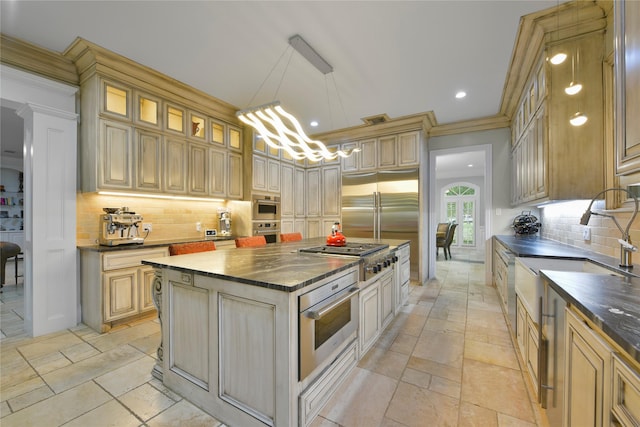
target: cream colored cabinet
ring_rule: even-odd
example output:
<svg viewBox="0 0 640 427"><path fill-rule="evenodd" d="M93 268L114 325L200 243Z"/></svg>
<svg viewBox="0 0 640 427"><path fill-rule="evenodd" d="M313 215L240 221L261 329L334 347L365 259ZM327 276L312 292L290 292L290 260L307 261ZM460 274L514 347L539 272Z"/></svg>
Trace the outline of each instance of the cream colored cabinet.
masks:
<svg viewBox="0 0 640 427"><path fill-rule="evenodd" d="M100 120L100 136L99 141L100 147L98 160L100 164L97 171L98 175L98 188L129 190L133 189L132 168L132 127L116 122L105 120Z"/></svg>
<svg viewBox="0 0 640 427"><path fill-rule="evenodd" d="M393 320L395 311L394 310L394 305L395 301L394 294L393 272L386 274L380 281L380 288L381 308L380 306L381 314L381 325L382 331Z"/></svg>
<svg viewBox="0 0 640 427"><path fill-rule="evenodd" d="M252 181L252 189L257 192L261 192L280 193L280 162L274 159L254 154L253 156Z"/></svg>
<svg viewBox="0 0 640 427"><path fill-rule="evenodd" d="M138 268L129 268L106 272L103 277L104 283L104 299L103 303L104 317L104 321L108 322L132 316L138 312L139 280L139 272Z"/></svg>
<svg viewBox="0 0 640 427"><path fill-rule="evenodd" d="M165 139L164 154L164 188L167 193L186 194L187 190L188 153L187 144L185 140L177 138L169 138Z"/></svg>
<svg viewBox="0 0 640 427"><path fill-rule="evenodd" d="M380 289L377 282L360 291L360 317L359 332L360 358L362 358L375 342L379 335L381 330L380 305Z"/></svg>
<svg viewBox="0 0 640 427"><path fill-rule="evenodd" d="M234 199L241 199L243 194L242 179L242 155L224 150L216 149L209 149L209 166L210 170L209 177L209 195L216 197Z"/></svg>
<svg viewBox="0 0 640 427"><path fill-rule="evenodd" d="M308 217L305 222L306 224L305 228L306 232L305 234L307 238L311 238L323 236L327 234L322 231L323 229L322 221L318 218Z"/></svg>
<svg viewBox="0 0 640 427"><path fill-rule="evenodd" d="M226 189L227 187L227 154L225 151L216 149L210 149L209 154L210 158L209 163L211 169L209 187L209 191L212 196L225 197L227 193Z"/></svg>
<svg viewBox="0 0 640 427"><path fill-rule="evenodd" d="M398 160L397 167L414 166L419 165L420 161L420 132L416 131L401 134L398 136L397 157Z"/></svg>
<svg viewBox="0 0 640 427"><path fill-rule="evenodd" d="M295 167L294 172L294 181L293 185L294 195L294 215L296 218L303 219L306 217L306 182L307 182L305 169L300 167Z"/></svg>
<svg viewBox="0 0 640 427"><path fill-rule="evenodd" d="M359 171L359 164L360 152L356 152L351 155L347 157L341 159L342 171L344 172ZM358 148L360 144L356 141L357 142L350 142L341 144L340 149L344 151L349 151Z"/></svg>
<svg viewBox="0 0 640 427"><path fill-rule="evenodd" d="M397 136L392 135L390 136L380 137L377 142L378 148L377 158L378 160L377 164L379 168L383 169L397 166L398 161L397 156Z"/></svg>
<svg viewBox="0 0 640 427"><path fill-rule="evenodd" d="M635 370L616 353L613 354L612 375L612 415L616 423L622 426L629 427L640 425L640 374L636 368Z"/></svg>
<svg viewBox="0 0 640 427"><path fill-rule="evenodd" d="M232 107L148 68L134 63L83 39L77 39L67 50L66 55L81 71L81 117L79 145L82 191L93 192L101 190L161 194L242 198L242 183L236 183L232 189L226 182L224 192L218 187L210 193L209 186L211 181L219 185L218 177L211 178L208 174L214 171L209 165L208 147L217 147L240 156L242 151L242 130ZM244 179L236 157L227 157L227 167L232 163L236 181Z"/></svg>
<svg viewBox="0 0 640 427"><path fill-rule="evenodd" d="M169 256L167 247L145 249L123 248L119 250L104 252L85 250L80 250L81 275L82 321L90 327L99 332L107 332L115 324L155 310L152 298L152 289L154 276L152 267L141 265L141 260Z"/></svg>
<svg viewBox="0 0 640 427"><path fill-rule="evenodd" d="M243 159L241 154L231 152L227 154L227 175L228 179L227 188L227 198L236 199L243 199Z"/></svg>
<svg viewBox="0 0 640 427"><path fill-rule="evenodd" d="M547 52L543 51L540 59L532 70L520 96L519 105L512 122L512 167L514 186L511 193L512 205L555 200L589 199L605 187L605 170L604 123L603 70L602 61L604 41L602 32L596 31L579 35L568 42L571 51L590 52L580 56L580 78L585 88L574 97L566 95L564 88L572 79L572 66L554 66L545 60ZM579 110L587 114L588 120L583 126L572 126L568 119ZM601 159L590 164L588 169L575 160L579 158Z"/></svg>
<svg viewBox="0 0 640 427"><path fill-rule="evenodd" d="M295 214L295 201L296 195L294 192L294 173L295 169L293 165L287 164L282 164L280 172L281 180L281 199L280 203L281 207L281 219L289 218L293 218ZM293 229L293 222L291 227Z"/></svg>
<svg viewBox="0 0 640 427"><path fill-rule="evenodd" d="M322 203L321 172L319 167L306 169L306 190L307 202L306 217L319 217L322 213Z"/></svg>
<svg viewBox="0 0 640 427"><path fill-rule="evenodd" d="M395 311L396 315L401 309L401 306L408 301L410 276L410 245L406 244L399 248L396 252L397 260L394 267L394 273L396 276L396 282Z"/></svg>
<svg viewBox="0 0 640 427"><path fill-rule="evenodd" d="M506 312L508 301L508 262L505 258L505 253L509 252L507 248L503 245L495 238L493 240L493 274L494 284L498 292L505 311Z"/></svg>
<svg viewBox="0 0 640 427"><path fill-rule="evenodd" d="M368 139L359 142L361 152L354 154L360 156L359 167L359 171L374 170L377 168L377 139Z"/></svg>
<svg viewBox="0 0 640 427"><path fill-rule="evenodd" d="M351 142L340 144L341 150L350 150L358 147L361 151L341 160L342 172L382 170L386 170L419 165L420 160L420 137L421 133L418 131L412 131L397 134L393 134Z"/></svg>
<svg viewBox="0 0 640 427"><path fill-rule="evenodd" d="M162 135L156 132L137 129L135 132L135 168L136 174L135 189L159 192L162 188L161 175L163 160L162 156L163 150L162 139Z"/></svg>
<svg viewBox="0 0 640 427"><path fill-rule="evenodd" d="M208 176L209 172L209 151L207 146L202 144L191 143L188 145L189 151L189 165L188 170L189 194L199 196L208 196L209 182Z"/></svg>
<svg viewBox="0 0 640 427"><path fill-rule="evenodd" d="M325 217L339 217L341 213L340 211L341 183L341 176L340 165L334 166L325 166L321 167L322 177L321 187L322 191L322 215Z"/></svg>
<svg viewBox="0 0 640 427"><path fill-rule="evenodd" d="M566 329L567 335L565 353L565 400L563 421L564 427L601 426L609 426L611 410L611 358L612 350L610 346L582 320L575 315L570 309L566 309Z"/></svg>

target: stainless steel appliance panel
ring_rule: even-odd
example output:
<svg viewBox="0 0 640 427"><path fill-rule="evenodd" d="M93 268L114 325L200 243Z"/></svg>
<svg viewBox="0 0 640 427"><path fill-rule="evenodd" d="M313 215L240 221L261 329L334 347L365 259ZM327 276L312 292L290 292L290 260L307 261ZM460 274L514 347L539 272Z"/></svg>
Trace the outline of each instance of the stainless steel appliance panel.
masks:
<svg viewBox="0 0 640 427"><path fill-rule="evenodd" d="M540 311L541 325L539 339L540 346L539 363L539 400L542 406L546 411L547 418L550 426L561 426L563 422L564 390L565 338L565 310L566 302L559 294L555 292L545 280L544 287L544 294L541 298Z"/></svg>
<svg viewBox="0 0 640 427"><path fill-rule="evenodd" d="M345 348L356 339L359 314L359 290L357 286L355 274L350 273L299 297L299 338L300 342L299 355L300 359L299 370L299 380L304 380L314 371L324 369L332 356Z"/></svg>
<svg viewBox="0 0 640 427"><path fill-rule="evenodd" d="M411 249L410 266L412 278L417 278L419 269L419 211L418 170L389 171L361 174L347 174L342 176L342 229L347 238L356 237L410 240Z"/></svg>
<svg viewBox="0 0 640 427"><path fill-rule="evenodd" d="M274 196L268 196L254 195L252 198L252 220L257 221L275 221L280 220L281 213L280 210L280 197Z"/></svg>

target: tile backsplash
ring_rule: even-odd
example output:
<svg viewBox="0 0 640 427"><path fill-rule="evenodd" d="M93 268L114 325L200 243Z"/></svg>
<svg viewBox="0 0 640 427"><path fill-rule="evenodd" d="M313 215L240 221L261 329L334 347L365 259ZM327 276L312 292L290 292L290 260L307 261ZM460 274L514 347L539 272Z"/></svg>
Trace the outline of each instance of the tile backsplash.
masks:
<svg viewBox="0 0 640 427"><path fill-rule="evenodd" d="M249 202L227 202L157 199L137 197L125 197L100 195L96 193L78 193L76 198L77 204L77 246L95 244L99 236L100 228L100 215L104 214L102 207L127 207L132 211L143 216L143 223L152 223L152 230L145 241L151 242L178 239L191 239L204 238L204 229L218 229L218 208L226 208L231 211L232 225L232 232L238 234L237 230L244 230L243 223L250 222ZM202 230L196 231L196 225L199 221ZM144 232L140 231L143 237Z"/></svg>
<svg viewBox="0 0 640 427"><path fill-rule="evenodd" d="M620 257L620 245L618 240L623 236L612 219L600 216L592 215L588 225L591 236L590 240L584 240L583 235L584 226L580 224L581 217L587 208L590 201L586 200L581 200L550 205L541 208L541 236L556 241L609 256ZM613 215L624 231L634 211L624 208L613 211L607 211L606 215ZM640 243L640 215L638 215L630 227L631 242L637 245ZM604 201L598 201L592 206L591 211L603 211Z"/></svg>

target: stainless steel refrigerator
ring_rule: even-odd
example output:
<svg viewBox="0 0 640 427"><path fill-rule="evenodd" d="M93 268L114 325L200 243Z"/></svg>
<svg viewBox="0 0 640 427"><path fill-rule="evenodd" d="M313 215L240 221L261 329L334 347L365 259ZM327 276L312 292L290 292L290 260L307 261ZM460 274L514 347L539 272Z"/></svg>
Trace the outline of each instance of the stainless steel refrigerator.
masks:
<svg viewBox="0 0 640 427"><path fill-rule="evenodd" d="M382 239L401 239L410 241L411 253L410 258L411 278L417 280L419 269L419 211L418 172L417 168L412 170L384 171L369 173L348 174L342 175L342 230L346 237L360 237Z"/></svg>

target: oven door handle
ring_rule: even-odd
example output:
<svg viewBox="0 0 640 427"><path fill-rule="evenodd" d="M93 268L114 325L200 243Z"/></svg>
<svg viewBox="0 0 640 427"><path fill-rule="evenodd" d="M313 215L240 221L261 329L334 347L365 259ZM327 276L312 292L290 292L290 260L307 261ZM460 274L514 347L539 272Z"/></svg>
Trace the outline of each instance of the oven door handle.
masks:
<svg viewBox="0 0 640 427"><path fill-rule="evenodd" d="M318 310L310 310L304 313L305 316L314 320L319 320L329 312L341 304L353 297L353 294L359 292L359 287L351 287L345 295L321 308Z"/></svg>
<svg viewBox="0 0 640 427"><path fill-rule="evenodd" d="M254 230L254 234L278 234L280 230L273 228L275 229L263 230Z"/></svg>

